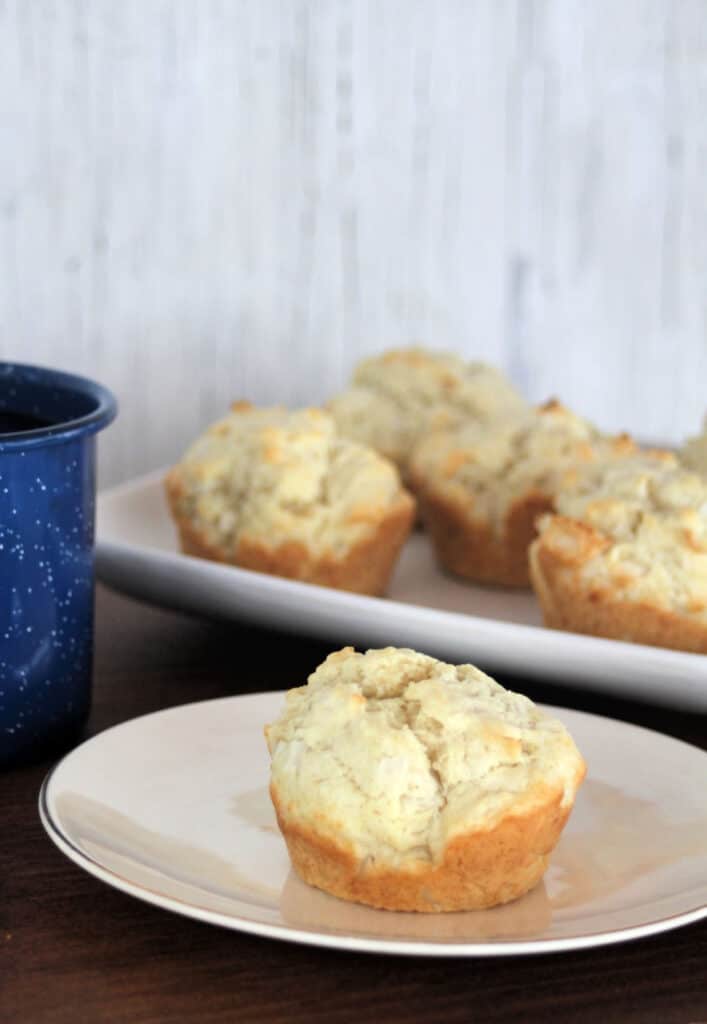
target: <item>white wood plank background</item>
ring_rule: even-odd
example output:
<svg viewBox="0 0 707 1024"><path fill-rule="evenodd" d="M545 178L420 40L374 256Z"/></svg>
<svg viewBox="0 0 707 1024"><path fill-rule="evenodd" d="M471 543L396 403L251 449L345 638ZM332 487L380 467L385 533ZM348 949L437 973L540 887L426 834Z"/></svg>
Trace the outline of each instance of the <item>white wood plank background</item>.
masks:
<svg viewBox="0 0 707 1024"><path fill-rule="evenodd" d="M319 400L343 384L352 364L364 353L415 340L497 362L535 399L555 394L604 425L674 441L697 428L707 396L707 0L120 0L0 0L0 356L58 365L92 374L116 389L122 417L102 440L102 480L107 484L173 459L192 435L237 396L296 404Z"/></svg>

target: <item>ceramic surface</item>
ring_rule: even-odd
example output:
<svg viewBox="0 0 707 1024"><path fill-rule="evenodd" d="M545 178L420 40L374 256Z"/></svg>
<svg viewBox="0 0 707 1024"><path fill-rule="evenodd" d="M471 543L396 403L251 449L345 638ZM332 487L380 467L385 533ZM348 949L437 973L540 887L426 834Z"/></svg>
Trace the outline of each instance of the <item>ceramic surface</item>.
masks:
<svg viewBox="0 0 707 1024"><path fill-rule="evenodd" d="M221 565L180 554L165 499L162 470L98 496L97 574L105 583L141 599L202 614L251 621L291 631L325 637L334 647L350 644L366 647L391 645L408 646L456 662L470 661L491 672L533 676L571 688L584 688L684 709L707 712L707 656L692 654L543 629L540 611L532 592L470 585L441 572L436 564L428 538L417 530L405 545L386 599L356 595Z"/></svg>

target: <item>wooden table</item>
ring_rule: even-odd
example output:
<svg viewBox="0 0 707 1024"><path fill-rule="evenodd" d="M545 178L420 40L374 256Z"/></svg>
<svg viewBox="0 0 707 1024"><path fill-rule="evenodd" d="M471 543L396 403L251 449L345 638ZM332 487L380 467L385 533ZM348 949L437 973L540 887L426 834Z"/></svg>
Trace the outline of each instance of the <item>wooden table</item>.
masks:
<svg viewBox="0 0 707 1024"><path fill-rule="evenodd" d="M707 1023L707 921L656 937L606 948L566 954L495 959L426 959L343 953L272 941L210 926L154 908L101 884L67 860L47 839L37 818L36 795L49 763L0 774L0 812L3 824L0 852L0 1020L5 1024L146 1022L281 1021L314 1022L510 1021L615 1022ZM243 626L205 622L158 610L98 589L94 710L88 728L91 734L123 720L172 705L242 692L284 688L301 682L328 651L322 643ZM514 681L533 698L598 712L658 729L707 748L706 718L610 700L592 694Z"/></svg>

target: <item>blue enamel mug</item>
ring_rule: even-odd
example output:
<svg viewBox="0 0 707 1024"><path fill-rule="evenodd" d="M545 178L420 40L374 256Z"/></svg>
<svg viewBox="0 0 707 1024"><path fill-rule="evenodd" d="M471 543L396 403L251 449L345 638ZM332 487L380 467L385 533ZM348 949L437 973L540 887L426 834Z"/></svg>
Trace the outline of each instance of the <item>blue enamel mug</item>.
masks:
<svg viewBox="0 0 707 1024"><path fill-rule="evenodd" d="M118 405L108 389L81 377L37 366L0 362L0 768L50 755L78 738L90 708L93 645L95 464L96 434L114 419Z"/></svg>

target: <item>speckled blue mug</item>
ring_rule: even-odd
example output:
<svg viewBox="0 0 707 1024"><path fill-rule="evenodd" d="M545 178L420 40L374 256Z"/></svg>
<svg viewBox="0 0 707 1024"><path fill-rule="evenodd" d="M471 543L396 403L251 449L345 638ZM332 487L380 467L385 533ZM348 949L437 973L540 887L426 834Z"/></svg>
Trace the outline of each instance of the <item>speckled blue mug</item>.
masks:
<svg viewBox="0 0 707 1024"><path fill-rule="evenodd" d="M112 421L117 411L115 399L107 389L84 378L50 369L13 363L0 363L0 768L45 756L77 739L90 708L93 635L93 564L96 433Z"/></svg>

